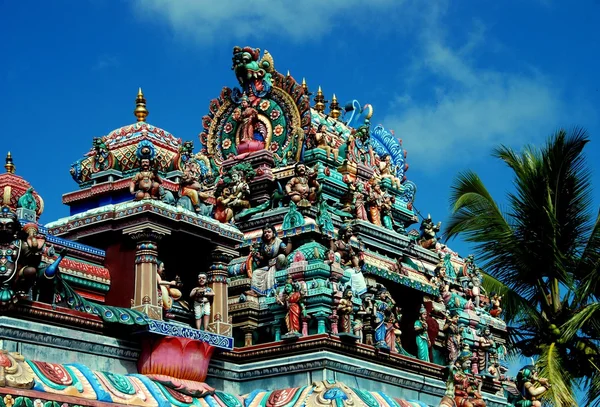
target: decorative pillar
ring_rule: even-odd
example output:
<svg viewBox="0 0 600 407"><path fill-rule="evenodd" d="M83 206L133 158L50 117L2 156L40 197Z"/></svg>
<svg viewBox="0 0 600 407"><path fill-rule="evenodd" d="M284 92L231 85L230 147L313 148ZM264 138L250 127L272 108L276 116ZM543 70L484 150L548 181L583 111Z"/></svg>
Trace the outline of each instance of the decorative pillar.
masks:
<svg viewBox="0 0 600 407"><path fill-rule="evenodd" d="M214 293L213 303L211 307L211 321L208 326L207 331L226 336L232 336L232 326L229 321L228 308L228 266L230 262L238 253L234 250L223 246L217 245L213 250L211 256L212 263L209 268L208 275L208 282Z"/></svg>
<svg viewBox="0 0 600 407"><path fill-rule="evenodd" d="M245 341L244 343L244 347L249 347L253 345L253 333L256 329L257 328L252 326L248 326L241 329L244 333L244 337Z"/></svg>
<svg viewBox="0 0 600 407"><path fill-rule="evenodd" d="M303 316L302 319L302 335L306 337L307 336L309 335L308 325L310 318L310 316Z"/></svg>
<svg viewBox="0 0 600 407"><path fill-rule="evenodd" d="M159 298L157 286L158 246L158 242L166 235L171 235L168 229L152 224L143 224L136 226L124 229L122 234L129 235L136 243L135 272L135 283L134 296L131 308L144 313L153 319L159 320L163 320L162 310L162 306L159 302Z"/></svg>
<svg viewBox="0 0 600 407"><path fill-rule="evenodd" d="M366 314L363 320L363 332L365 336L365 341L364 343L368 345L374 345L373 334L373 315L371 314Z"/></svg>
<svg viewBox="0 0 600 407"><path fill-rule="evenodd" d="M281 340L281 320L276 319L274 322L273 328L274 330L274 341L276 342Z"/></svg>
<svg viewBox="0 0 600 407"><path fill-rule="evenodd" d="M326 326L326 318L327 320L328 316L326 313L321 311L316 313L315 316L317 320L317 334L320 334L327 333Z"/></svg>

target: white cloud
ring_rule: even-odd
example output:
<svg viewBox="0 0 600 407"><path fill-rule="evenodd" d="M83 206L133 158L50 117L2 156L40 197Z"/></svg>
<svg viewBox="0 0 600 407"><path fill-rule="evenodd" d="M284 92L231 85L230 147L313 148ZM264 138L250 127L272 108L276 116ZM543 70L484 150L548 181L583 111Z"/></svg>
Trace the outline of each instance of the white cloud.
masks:
<svg viewBox="0 0 600 407"><path fill-rule="evenodd" d="M409 71L405 85L408 89L394 99L392 108L383 122L401 138L409 154L409 162L429 162L428 169L435 170L452 160L464 162L481 157L488 158L491 148L499 143L519 144L543 137L556 129L558 118L565 117L566 105L561 99L560 90L547 78L537 72L513 73L479 66L472 61L474 52L478 51L485 39L485 26L479 21L463 46L451 46L442 29L444 9L437 9L423 18L423 29L420 37L421 51ZM430 89L434 94L424 102L413 95L417 84L421 90Z"/></svg>
<svg viewBox="0 0 600 407"><path fill-rule="evenodd" d="M338 13L362 7L365 3L361 0L297 0L286 1L256 0L250 1L236 0L138 0L133 7L140 16L151 19L155 18L166 19L177 33L192 37L203 43L208 43L223 36L243 37L250 39L261 39L268 35L275 34L299 41L311 37L316 38L332 30L336 22L345 23L338 18ZM401 0L369 0L370 9L383 5L393 4L396 6Z"/></svg>
<svg viewBox="0 0 600 407"><path fill-rule="evenodd" d="M102 54L104 55L99 56L96 61L94 65L92 67L93 70L101 70L109 68L115 68L120 66L120 62L118 58L114 56L106 54Z"/></svg>

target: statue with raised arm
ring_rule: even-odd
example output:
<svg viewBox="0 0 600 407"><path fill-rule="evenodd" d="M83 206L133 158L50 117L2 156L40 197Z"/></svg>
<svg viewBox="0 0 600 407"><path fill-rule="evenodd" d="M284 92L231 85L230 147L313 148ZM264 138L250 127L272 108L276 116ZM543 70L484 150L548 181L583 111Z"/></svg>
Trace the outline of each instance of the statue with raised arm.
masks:
<svg viewBox="0 0 600 407"><path fill-rule="evenodd" d="M538 372L535 366L529 365L522 368L518 373L516 379L516 383L513 385L505 385L505 389L507 393L508 399L515 407L542 407L541 397L551 388L550 382L545 378L538 377Z"/></svg>
<svg viewBox="0 0 600 407"><path fill-rule="evenodd" d="M417 241L419 245L426 249L434 250L437 244L437 240L436 233L440 231L441 226L441 222L434 224L432 220L430 215L427 216L429 217L423 220L420 227L421 234Z"/></svg>
<svg viewBox="0 0 600 407"><path fill-rule="evenodd" d="M163 309L168 312L172 307L174 301L178 301L182 297L182 293L179 289L182 285L177 276L174 280L170 281L165 280L165 266L163 262L159 260L157 267L157 282L159 298L161 299Z"/></svg>

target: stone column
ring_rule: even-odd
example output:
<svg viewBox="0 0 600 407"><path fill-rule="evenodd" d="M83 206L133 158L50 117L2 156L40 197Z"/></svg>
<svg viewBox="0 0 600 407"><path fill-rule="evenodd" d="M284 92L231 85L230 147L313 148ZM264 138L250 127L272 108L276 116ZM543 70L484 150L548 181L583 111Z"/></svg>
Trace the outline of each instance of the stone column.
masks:
<svg viewBox="0 0 600 407"><path fill-rule="evenodd" d="M329 316L324 312L320 311L315 314L315 316L317 320L317 334L320 334L327 333L326 324L326 320Z"/></svg>
<svg viewBox="0 0 600 407"><path fill-rule="evenodd" d="M256 329L256 327L252 326L247 326L241 329L244 333L244 338L245 342L244 343L244 347L248 347L253 345L253 333Z"/></svg>
<svg viewBox="0 0 600 407"><path fill-rule="evenodd" d="M213 303L211 309L211 319L207 331L226 336L232 336L232 326L229 320L228 309L228 266L230 262L238 253L234 250L223 246L217 245L213 250L211 256L211 263L208 273L208 282L214 293Z"/></svg>
<svg viewBox="0 0 600 407"><path fill-rule="evenodd" d="M171 233L168 229L152 224L144 224L124 229L122 234L129 235L136 243L135 272L135 283L134 296L131 308L140 311L144 313L153 319L162 320L162 307L159 301L157 286L158 244L162 237Z"/></svg>

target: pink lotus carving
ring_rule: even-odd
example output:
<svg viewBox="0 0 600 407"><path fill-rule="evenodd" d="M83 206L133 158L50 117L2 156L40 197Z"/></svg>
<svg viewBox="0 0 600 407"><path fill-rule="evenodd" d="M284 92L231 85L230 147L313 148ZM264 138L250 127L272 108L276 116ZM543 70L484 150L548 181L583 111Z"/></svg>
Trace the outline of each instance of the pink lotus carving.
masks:
<svg viewBox="0 0 600 407"><path fill-rule="evenodd" d="M150 338L144 340L140 357L138 361L138 369L139 373L147 375L161 375L170 376L177 379L204 382L212 355L215 348L202 341L185 338L166 336L168 337Z"/></svg>

